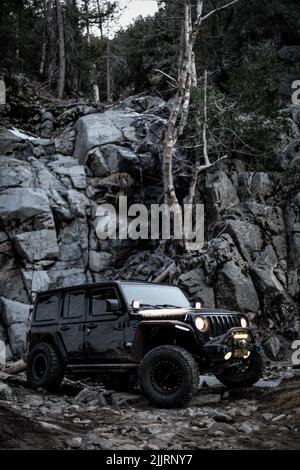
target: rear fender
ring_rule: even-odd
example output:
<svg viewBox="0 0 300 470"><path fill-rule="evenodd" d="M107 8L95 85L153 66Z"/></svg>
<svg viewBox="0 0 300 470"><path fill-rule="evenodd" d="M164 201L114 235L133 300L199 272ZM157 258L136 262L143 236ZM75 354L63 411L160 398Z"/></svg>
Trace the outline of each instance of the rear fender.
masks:
<svg viewBox="0 0 300 470"><path fill-rule="evenodd" d="M67 355L64 346L60 337L58 333L51 334L42 332L31 332L28 338L28 342L26 354L27 359L28 355L35 345L41 342L46 342L53 345L58 351L61 357L62 360L66 365L67 361Z"/></svg>

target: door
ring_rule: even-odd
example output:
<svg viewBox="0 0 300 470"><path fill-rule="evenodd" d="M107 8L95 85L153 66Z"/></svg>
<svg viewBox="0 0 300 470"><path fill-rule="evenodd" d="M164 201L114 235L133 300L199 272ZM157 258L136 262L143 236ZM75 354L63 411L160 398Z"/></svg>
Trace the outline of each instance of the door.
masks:
<svg viewBox="0 0 300 470"><path fill-rule="evenodd" d="M125 316L124 311L120 310L119 312L109 311L109 306L108 299L120 301L117 291L114 287L105 287L101 288L96 288L90 291L88 320L86 330L86 345L88 357L90 361L101 363L119 363L124 362L125 323ZM120 303L120 309L122 308Z"/></svg>
<svg viewBox="0 0 300 470"><path fill-rule="evenodd" d="M60 323L60 333L67 352L68 358L71 363L77 363L82 361L85 359L84 340L86 316L86 295L84 290L80 291L69 292L65 294L63 299L62 316Z"/></svg>

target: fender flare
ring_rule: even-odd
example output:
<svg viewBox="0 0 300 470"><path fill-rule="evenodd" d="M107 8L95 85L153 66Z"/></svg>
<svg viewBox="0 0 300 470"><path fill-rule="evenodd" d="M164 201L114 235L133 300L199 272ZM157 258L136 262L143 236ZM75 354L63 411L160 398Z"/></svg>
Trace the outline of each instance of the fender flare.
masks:
<svg viewBox="0 0 300 470"><path fill-rule="evenodd" d="M56 332L53 334L48 334L44 333L40 332L42 333L34 333L32 340L33 339L34 340L31 349L37 344L41 342L48 342L48 343L53 345L58 351L61 357L64 364L68 362L67 354L65 349L61 338L58 332ZM28 351L26 355L26 359L30 353L30 351Z"/></svg>
<svg viewBox="0 0 300 470"><path fill-rule="evenodd" d="M145 321L141 321L138 326L132 343L132 355L135 360L140 361L148 351L154 347L164 344L173 344L175 339L177 344L188 341L191 346L194 344L199 350L200 344L192 327L187 323L177 320L147 320Z"/></svg>

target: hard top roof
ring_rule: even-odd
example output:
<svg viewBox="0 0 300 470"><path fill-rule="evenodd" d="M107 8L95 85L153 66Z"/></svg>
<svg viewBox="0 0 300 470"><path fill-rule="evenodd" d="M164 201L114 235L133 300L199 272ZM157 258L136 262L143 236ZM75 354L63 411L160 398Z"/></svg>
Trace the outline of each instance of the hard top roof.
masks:
<svg viewBox="0 0 300 470"><path fill-rule="evenodd" d="M63 292L73 291L78 290L82 290L88 288L94 288L101 287L109 285L114 285L116 286L121 284L144 285L142 284L151 285L155 285L177 287L176 285L167 283L157 283L149 281L143 281L113 280L106 280L108 281L103 281L95 283L89 283L58 288L50 289L52 290L42 291L37 294L36 300L42 296ZM210 313L214 313L218 314L219 313L238 314L241 312L238 312L224 308L220 308L200 307L204 314L205 312Z"/></svg>
<svg viewBox="0 0 300 470"><path fill-rule="evenodd" d="M156 283L149 281L142 281L114 280L109 280L105 281L101 281L96 283L89 283L77 285L73 285L64 287L59 287L44 291L38 292L36 297L62 292L69 291L82 290L88 288L94 288L101 287L109 285L116 285L125 284L140 285L144 284L151 285L169 286L174 287L179 287L172 284L164 283Z"/></svg>

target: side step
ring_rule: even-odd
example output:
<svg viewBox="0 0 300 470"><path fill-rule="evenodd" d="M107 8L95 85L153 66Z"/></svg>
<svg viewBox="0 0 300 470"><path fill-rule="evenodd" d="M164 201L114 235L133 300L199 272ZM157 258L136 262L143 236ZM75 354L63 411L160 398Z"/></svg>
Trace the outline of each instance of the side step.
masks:
<svg viewBox="0 0 300 470"><path fill-rule="evenodd" d="M129 369L136 369L140 366L139 365L135 363L128 363L124 364L77 364L69 365L67 366L67 370L69 370L73 372L87 372L108 371L108 370L113 371L120 372L125 371Z"/></svg>

